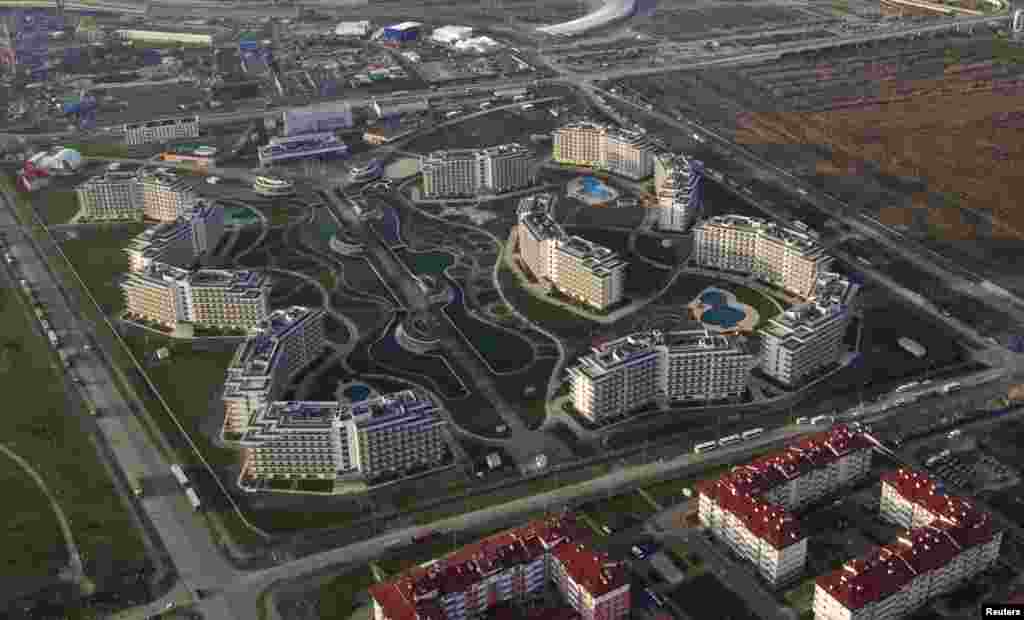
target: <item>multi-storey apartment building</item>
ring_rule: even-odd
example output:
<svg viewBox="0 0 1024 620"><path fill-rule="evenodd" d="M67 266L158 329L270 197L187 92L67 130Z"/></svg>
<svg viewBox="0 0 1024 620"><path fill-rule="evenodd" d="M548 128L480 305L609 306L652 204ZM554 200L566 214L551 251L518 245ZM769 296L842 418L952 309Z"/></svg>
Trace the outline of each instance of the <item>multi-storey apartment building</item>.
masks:
<svg viewBox="0 0 1024 620"><path fill-rule="evenodd" d="M184 215L173 222L165 222L149 228L133 238L125 249L129 257L130 271L144 271L157 262L175 264L191 264L196 257L215 248L222 238L224 230L224 211L221 206L214 204L199 204Z"/></svg>
<svg viewBox="0 0 1024 620"><path fill-rule="evenodd" d="M589 167L637 180L648 177L653 173L655 146L652 141L640 133L587 121L579 121L564 126L556 130L553 137L553 158L557 163Z"/></svg>
<svg viewBox="0 0 1024 620"><path fill-rule="evenodd" d="M104 174L92 177L75 188L77 199L83 217L93 220L141 220L143 215L142 200L136 175L131 172L109 171Z"/></svg>
<svg viewBox="0 0 1024 620"><path fill-rule="evenodd" d="M125 140L128 145L136 145L150 143L160 143L189 138L195 138L199 136L199 116L192 116L148 121L137 123L129 123L124 125Z"/></svg>
<svg viewBox="0 0 1024 620"><path fill-rule="evenodd" d="M825 432L803 438L783 451L759 458L747 465L736 467L719 479L698 484L698 513L701 523L738 554L754 564L767 581L776 585L788 582L802 572L806 559L806 540L791 512L869 474L873 446L862 435L854 433L843 424Z"/></svg>
<svg viewBox="0 0 1024 620"><path fill-rule="evenodd" d="M841 568L816 580L813 608L816 620L896 620L913 615L929 601L952 591L988 568L998 559L1003 533L996 528L990 515L964 499L947 495L933 481L918 473L902 469L882 476L881 516L907 529L893 544L872 550L867 556L846 562Z"/></svg>
<svg viewBox="0 0 1024 620"><path fill-rule="evenodd" d="M662 153L655 157L654 162L655 191L660 210L658 227L663 230L680 232L687 230L700 215L703 204L703 163L680 154Z"/></svg>
<svg viewBox="0 0 1024 620"><path fill-rule="evenodd" d="M629 616L631 604L629 579L621 564L611 561L606 554L595 552L578 541L588 538L585 529L579 525L572 514L532 522L522 527L502 532L462 548L449 555L426 566L413 568L392 581L375 584L368 590L374 605L373 620L469 620L482 617L495 606L511 602L522 603L540 597L548 580L552 581L567 603L582 620L621 620Z"/></svg>
<svg viewBox="0 0 1024 620"><path fill-rule="evenodd" d="M826 271L832 260L810 231L787 228L760 219L735 215L724 215L710 218L699 223L693 230L694 237L693 258L700 266L754 275L763 281L803 297L811 297L821 273Z"/></svg>
<svg viewBox="0 0 1024 620"><path fill-rule="evenodd" d="M270 287L269 278L264 274L248 270L236 271L204 269L190 271L154 262L145 271L128 273L121 283L127 313L171 327L184 323L223 328L248 329L258 324L269 315L268 302Z"/></svg>
<svg viewBox="0 0 1024 620"><path fill-rule="evenodd" d="M198 197L194 190L188 182L174 173L163 169L140 171L139 181L144 217L160 221L173 221L184 215L195 206Z"/></svg>
<svg viewBox="0 0 1024 620"><path fill-rule="evenodd" d="M520 144L513 143L481 149L460 149L436 151L421 157L421 169L423 176L423 192L425 197L468 196L484 193L502 193L527 187L535 183L531 151Z"/></svg>
<svg viewBox="0 0 1024 620"><path fill-rule="evenodd" d="M575 236L569 237L549 215L540 211L520 210L516 234L520 251L520 260L533 276L540 280L548 282L562 294L600 310L604 310L622 301L625 288L625 276L628 265L618 254L609 249Z"/></svg>
<svg viewBox="0 0 1024 620"><path fill-rule="evenodd" d="M252 331L251 335L238 348L228 368L222 398L225 410L224 434L245 433L248 429L249 420L256 412L278 399L285 385L299 371L311 363L326 345L323 310L296 306L274 311Z"/></svg>
<svg viewBox="0 0 1024 620"><path fill-rule="evenodd" d="M334 480L353 476L370 479L387 474L399 474L417 467L438 465L444 462L447 452L444 430L446 423L432 399L425 392L403 391L352 404L333 402L273 402L255 412L239 442L247 448L243 478L268 479L312 478Z"/></svg>
<svg viewBox="0 0 1024 620"><path fill-rule="evenodd" d="M762 346L760 368L766 375L788 386L796 385L837 363L843 353L843 341L852 315L845 304L837 303L826 304L812 302L794 307L771 319L759 329Z"/></svg>
<svg viewBox="0 0 1024 620"><path fill-rule="evenodd" d="M756 363L757 355L751 342L739 336L712 335L706 328L663 333L658 331L640 332L593 347L590 353L579 358L577 364L569 369L573 405L580 414L594 422L621 415L662 398L674 401L709 401L741 396L747 388L750 371Z"/></svg>

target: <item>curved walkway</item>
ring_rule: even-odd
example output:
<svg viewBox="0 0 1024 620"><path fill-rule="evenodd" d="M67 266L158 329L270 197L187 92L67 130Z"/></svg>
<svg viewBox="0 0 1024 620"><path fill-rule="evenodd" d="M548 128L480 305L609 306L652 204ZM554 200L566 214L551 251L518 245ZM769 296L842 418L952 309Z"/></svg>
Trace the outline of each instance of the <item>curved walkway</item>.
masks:
<svg viewBox="0 0 1024 620"><path fill-rule="evenodd" d="M86 578L80 553L73 537L69 522L61 507L45 482L39 474L27 461L4 445L0 443L0 451L14 461L29 475L44 494L49 502L56 516L65 544L68 553L71 578L77 583L84 585Z"/></svg>

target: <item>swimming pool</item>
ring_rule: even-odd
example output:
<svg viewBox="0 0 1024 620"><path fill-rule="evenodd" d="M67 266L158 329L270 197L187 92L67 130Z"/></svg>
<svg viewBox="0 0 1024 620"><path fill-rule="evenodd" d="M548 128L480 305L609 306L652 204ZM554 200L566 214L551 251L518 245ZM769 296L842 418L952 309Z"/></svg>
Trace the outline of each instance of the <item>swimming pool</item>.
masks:
<svg viewBox="0 0 1024 620"><path fill-rule="evenodd" d="M598 179L592 176L586 176L582 178L582 189L588 195L600 198L607 198L611 196L611 193L607 186Z"/></svg>
<svg viewBox="0 0 1024 620"><path fill-rule="evenodd" d="M347 387L343 391L343 395L354 403L364 401L369 397L371 390L368 386L360 384Z"/></svg>
<svg viewBox="0 0 1024 620"><path fill-rule="evenodd" d="M720 291L713 290L711 291L707 291L701 294L700 298L701 302L707 305L715 307L727 305L727 300L725 294Z"/></svg>
<svg viewBox="0 0 1024 620"><path fill-rule="evenodd" d="M717 326L722 328L729 329L734 327L746 318L746 313L742 310L726 305L721 305L705 311L700 318L702 322Z"/></svg>

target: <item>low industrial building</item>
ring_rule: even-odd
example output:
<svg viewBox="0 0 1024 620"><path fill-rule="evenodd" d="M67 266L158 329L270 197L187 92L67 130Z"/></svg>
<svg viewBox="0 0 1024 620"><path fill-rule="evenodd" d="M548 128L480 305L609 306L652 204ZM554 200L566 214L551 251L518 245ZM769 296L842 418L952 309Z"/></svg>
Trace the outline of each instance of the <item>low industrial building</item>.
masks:
<svg viewBox="0 0 1024 620"><path fill-rule="evenodd" d="M175 32L143 30L121 29L115 31L115 35L122 40L144 42L168 42L199 46L212 47L213 41L211 34L180 32Z"/></svg>
<svg viewBox="0 0 1024 620"><path fill-rule="evenodd" d="M279 398L289 380L315 360L327 344L324 328L324 310L296 306L275 311L253 329L249 337L238 348L229 366L221 398L225 411L223 429L224 437L240 435L249 429L249 422L253 415Z"/></svg>
<svg viewBox="0 0 1024 620"><path fill-rule="evenodd" d="M402 42L415 40L419 38L422 28L422 24L418 22L413 22L404 22L384 27L382 39L391 42Z"/></svg>
<svg viewBox="0 0 1024 620"><path fill-rule="evenodd" d="M347 157L349 153L349 147L332 132L305 134L288 137L272 137L268 145L258 147L258 158L261 166L267 166L283 162L314 158L328 158Z"/></svg>
<svg viewBox="0 0 1024 620"><path fill-rule="evenodd" d="M968 500L946 494L941 485L914 471L901 469L883 474L880 507L881 517L907 529L893 543L873 550L866 556L848 561L840 569L816 579L813 607L815 620L898 620L915 615L928 602L953 591L991 567L998 560L1003 534L996 526L991 516Z"/></svg>
<svg viewBox="0 0 1024 620"><path fill-rule="evenodd" d="M434 29L431 35L431 41L445 45L452 45L461 40L471 38L474 29L471 27L450 25Z"/></svg>
<svg viewBox="0 0 1024 620"><path fill-rule="evenodd" d="M755 343L741 336L714 335L704 328L663 333L656 330L636 333L595 346L569 369L571 399L574 407L582 416L593 422L601 422L663 399L667 401L714 401L743 396L747 390L750 372L758 360Z"/></svg>
<svg viewBox="0 0 1024 620"><path fill-rule="evenodd" d="M411 470L442 465L449 454L444 432L446 423L434 401L425 393L411 390L386 395L352 404L333 402L274 402L256 412L249 421L247 429L239 441L246 449L243 479L266 480L276 479L371 480L385 476L399 476Z"/></svg>
<svg viewBox="0 0 1024 620"><path fill-rule="evenodd" d="M288 110L282 113L283 136L288 137L306 134L319 134L352 128L354 124L352 106L347 102L329 102L313 106Z"/></svg>
<svg viewBox="0 0 1024 620"><path fill-rule="evenodd" d="M347 21L341 22L335 27L334 34L340 37L351 37L362 38L368 36L372 28L371 22L366 20L359 21Z"/></svg>
<svg viewBox="0 0 1024 620"><path fill-rule="evenodd" d="M408 620L412 619L453 620L486 616L496 606L514 603L524 607L541 597L548 582L552 582L571 611L558 609L542 617L570 620L625 620L631 613L630 577L621 562L612 561L606 554L594 551L582 542L590 539L589 532L570 514L534 521L524 526L499 533L457 550L446 557L412 569L391 580L370 586L374 620Z"/></svg>
<svg viewBox="0 0 1024 620"><path fill-rule="evenodd" d="M161 161L182 164L189 164L200 170L204 170L215 164L215 158L218 150L214 147L199 145L177 145L160 154Z"/></svg>
<svg viewBox="0 0 1024 620"><path fill-rule="evenodd" d="M828 431L802 438L783 451L758 458L747 465L735 467L717 480L697 483L698 513L701 524L736 553L754 566L764 579L774 586L790 583L802 574L806 564L807 540L792 512L863 478L870 472L873 443L844 425L837 425Z"/></svg>
<svg viewBox="0 0 1024 620"><path fill-rule="evenodd" d="M147 121L135 123L128 123L123 126L126 144L131 145L172 142L178 140L195 138L199 137L199 116L188 116Z"/></svg>
<svg viewBox="0 0 1024 620"><path fill-rule="evenodd" d="M547 213L520 209L516 231L520 262L532 276L547 283L561 294L597 310L602 311L619 304L624 299L626 270L629 264L611 250L576 236L570 237L563 230Z"/></svg>

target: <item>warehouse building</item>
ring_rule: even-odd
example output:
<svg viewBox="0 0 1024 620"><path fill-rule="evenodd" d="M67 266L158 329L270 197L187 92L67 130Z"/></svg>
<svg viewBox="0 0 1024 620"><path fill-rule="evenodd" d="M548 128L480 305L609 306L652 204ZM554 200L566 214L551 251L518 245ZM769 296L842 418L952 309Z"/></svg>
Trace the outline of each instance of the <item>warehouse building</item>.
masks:
<svg viewBox="0 0 1024 620"><path fill-rule="evenodd" d="M184 139L197 138L199 134L199 116L190 116L148 121L137 123L128 123L124 125L125 142L129 145L136 145L152 143L164 143Z"/></svg>
<svg viewBox="0 0 1024 620"><path fill-rule="evenodd" d="M434 29L431 36L431 41L445 45L453 45L457 42L471 37L474 29L472 27L449 25Z"/></svg>
<svg viewBox="0 0 1024 620"><path fill-rule="evenodd" d="M327 132L333 132L344 129L350 129L353 125L353 117L352 106L347 102L331 102L315 106L293 109L286 111L282 114L283 135L289 137L304 134L317 134Z"/></svg>
<svg viewBox="0 0 1024 620"><path fill-rule="evenodd" d="M335 27L334 34L340 37L349 37L362 38L367 36L370 32L372 28L371 22L366 20L360 21L347 21L341 22Z"/></svg>
<svg viewBox="0 0 1024 620"><path fill-rule="evenodd" d="M385 27L383 33L383 38L385 41L398 42L410 41L418 39L420 35L422 27L422 23L409 21Z"/></svg>

